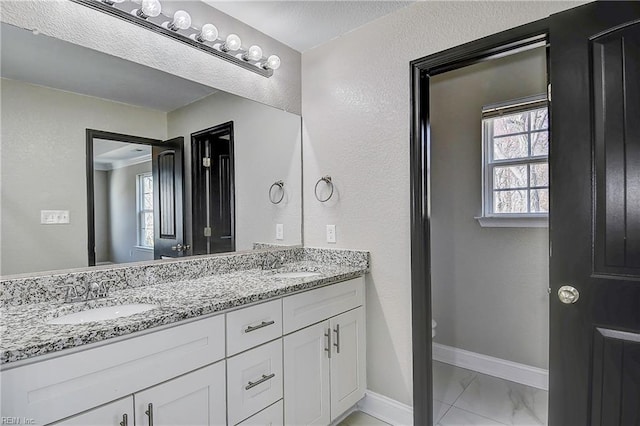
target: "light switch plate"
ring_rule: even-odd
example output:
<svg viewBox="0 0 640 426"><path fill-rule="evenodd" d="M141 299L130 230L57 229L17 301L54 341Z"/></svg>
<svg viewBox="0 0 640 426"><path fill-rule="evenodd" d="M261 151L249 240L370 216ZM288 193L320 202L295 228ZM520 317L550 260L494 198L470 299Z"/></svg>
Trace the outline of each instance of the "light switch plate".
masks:
<svg viewBox="0 0 640 426"><path fill-rule="evenodd" d="M70 214L68 210L41 210L41 224L70 224Z"/></svg>
<svg viewBox="0 0 640 426"><path fill-rule="evenodd" d="M283 240L284 238L284 228L283 224L276 224L276 240Z"/></svg>
<svg viewBox="0 0 640 426"><path fill-rule="evenodd" d="M327 225L326 228L326 239L328 243L336 243L336 226L334 225Z"/></svg>

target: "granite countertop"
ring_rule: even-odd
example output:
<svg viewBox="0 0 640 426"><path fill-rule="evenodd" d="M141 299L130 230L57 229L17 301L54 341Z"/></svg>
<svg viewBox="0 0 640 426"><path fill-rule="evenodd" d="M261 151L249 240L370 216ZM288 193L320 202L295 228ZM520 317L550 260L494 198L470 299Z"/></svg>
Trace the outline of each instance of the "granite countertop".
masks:
<svg viewBox="0 0 640 426"><path fill-rule="evenodd" d="M64 303L58 301L27 304L0 308L1 323L0 364L5 364L61 350L101 341L158 326L242 306L248 304L361 276L368 271L364 268L307 261L286 264L278 270L251 269L213 275L200 278L151 285L109 292L109 297L86 302ZM71 313L93 308L131 303L143 303L158 304L158 308L130 316L109 320L70 325L55 325L45 323L50 319ZM277 272L298 271L318 272L319 276L299 278L278 277Z"/></svg>

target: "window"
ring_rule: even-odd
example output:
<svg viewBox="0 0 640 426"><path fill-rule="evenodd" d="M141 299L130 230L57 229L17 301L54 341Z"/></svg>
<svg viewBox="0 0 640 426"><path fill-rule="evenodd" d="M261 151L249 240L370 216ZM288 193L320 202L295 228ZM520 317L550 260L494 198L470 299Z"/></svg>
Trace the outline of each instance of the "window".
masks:
<svg viewBox="0 0 640 426"><path fill-rule="evenodd" d="M548 112L546 99L543 95L483 107L482 112L483 134L483 170L484 176L483 189L483 218L547 218L549 209L549 178L548 155L549 151Z"/></svg>
<svg viewBox="0 0 640 426"><path fill-rule="evenodd" d="M149 248L153 248L154 244L153 221L153 178L151 173L137 174L137 211L138 219L137 223L138 229L138 246Z"/></svg>

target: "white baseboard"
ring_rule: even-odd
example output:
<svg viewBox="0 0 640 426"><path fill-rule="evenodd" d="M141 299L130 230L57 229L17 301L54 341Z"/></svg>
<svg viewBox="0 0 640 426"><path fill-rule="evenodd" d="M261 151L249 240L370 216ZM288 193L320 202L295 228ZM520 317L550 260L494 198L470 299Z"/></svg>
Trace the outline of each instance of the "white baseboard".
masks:
<svg viewBox="0 0 640 426"><path fill-rule="evenodd" d="M368 390L367 390L363 399L357 404L357 408L361 411L367 414L394 426L409 426L413 425L413 408L409 406L387 397Z"/></svg>
<svg viewBox="0 0 640 426"><path fill-rule="evenodd" d="M548 370L530 366L461 349L440 344L433 343L432 347L433 359L442 362L500 378L534 387L539 389L548 390Z"/></svg>

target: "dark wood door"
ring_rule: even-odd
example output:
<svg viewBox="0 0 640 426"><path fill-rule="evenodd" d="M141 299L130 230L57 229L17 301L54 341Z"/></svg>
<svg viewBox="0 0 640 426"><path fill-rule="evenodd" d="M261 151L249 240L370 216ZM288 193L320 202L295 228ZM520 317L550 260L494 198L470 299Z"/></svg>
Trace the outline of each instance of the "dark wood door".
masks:
<svg viewBox="0 0 640 426"><path fill-rule="evenodd" d="M189 246L185 245L184 236L183 205L183 155L184 137L180 137L163 142L163 146L152 146L152 168L154 191L154 258L159 259L165 257L180 257L188 254Z"/></svg>
<svg viewBox="0 0 640 426"><path fill-rule="evenodd" d="M550 313L550 375L549 426L618 425L640 425L640 2L596 2L552 16L550 28L550 78L552 85L551 118L551 156L550 276L551 290ZM578 300L570 287L561 292L561 286L573 287L579 294Z"/></svg>
<svg viewBox="0 0 640 426"><path fill-rule="evenodd" d="M193 254L205 254L235 251L234 178L234 152L233 123L229 122L192 135L192 159L193 169L192 173L193 205Z"/></svg>

